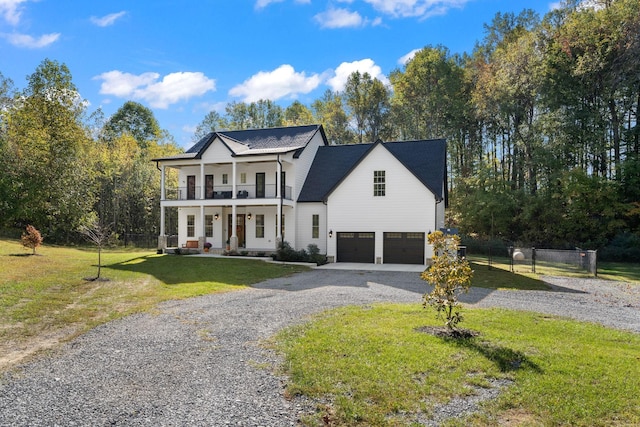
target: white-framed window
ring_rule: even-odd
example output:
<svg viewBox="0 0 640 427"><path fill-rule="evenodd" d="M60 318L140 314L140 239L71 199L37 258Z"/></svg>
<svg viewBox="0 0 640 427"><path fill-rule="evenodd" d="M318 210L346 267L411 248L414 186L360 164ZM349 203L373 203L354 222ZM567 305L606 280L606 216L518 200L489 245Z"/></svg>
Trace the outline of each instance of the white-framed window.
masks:
<svg viewBox="0 0 640 427"><path fill-rule="evenodd" d="M222 173L222 184L228 184L228 174L224 173L223 175Z"/></svg>
<svg viewBox="0 0 640 427"><path fill-rule="evenodd" d="M257 214L255 217L255 224L256 228L255 230L256 238L264 238L264 229L265 231L264 225L264 221L265 217L264 214Z"/></svg>
<svg viewBox="0 0 640 427"><path fill-rule="evenodd" d="M247 176L245 172L242 172L240 175L240 183L242 184L246 184L246 180Z"/></svg>
<svg viewBox="0 0 640 427"><path fill-rule="evenodd" d="M374 171L373 182L373 193L374 197L385 196L386 190L386 180L385 171L383 170L381 171Z"/></svg>
<svg viewBox="0 0 640 427"><path fill-rule="evenodd" d="M208 237L213 237L213 215L205 215L205 236Z"/></svg>
<svg viewBox="0 0 640 427"><path fill-rule="evenodd" d="M313 214L312 217L312 238L316 239L319 238L319 232L320 224L319 215L317 214Z"/></svg>
<svg viewBox="0 0 640 427"><path fill-rule="evenodd" d="M195 215L187 215L187 237L194 237L195 235Z"/></svg>

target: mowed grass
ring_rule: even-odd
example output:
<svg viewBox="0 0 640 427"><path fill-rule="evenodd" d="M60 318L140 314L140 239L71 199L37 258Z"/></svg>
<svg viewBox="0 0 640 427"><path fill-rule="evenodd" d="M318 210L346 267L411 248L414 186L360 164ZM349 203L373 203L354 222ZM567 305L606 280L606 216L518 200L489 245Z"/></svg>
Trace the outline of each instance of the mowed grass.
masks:
<svg viewBox="0 0 640 427"><path fill-rule="evenodd" d="M479 336L466 339L444 339L417 330L421 327L440 325L431 309L423 309L418 305L380 305L341 308L319 315L312 322L282 331L272 342L285 357L283 368L290 378L287 392L291 395L304 395L317 400L317 412L303 421L308 426L397 426L420 425L418 421L428 419L436 406L476 393L477 388L490 387L493 379L505 379L513 381L502 390L498 398L482 404L480 412L469 417L443 422L445 426L484 426L507 425L546 426L566 425L577 426L628 426L640 424L640 335L540 314L494 309L466 309L463 327L480 332Z"/></svg>
<svg viewBox="0 0 640 427"><path fill-rule="evenodd" d="M98 259L96 249L79 249L45 246L38 248L37 255L33 256L17 241L0 239L0 358L18 349L28 347L28 342L35 339L59 341L70 338L101 323L155 307L159 302L239 289L263 280L302 271L304 267L269 264L262 261L179 256L157 255L153 252L102 251L102 281L88 281L84 279L96 276Z"/></svg>
<svg viewBox="0 0 640 427"><path fill-rule="evenodd" d="M543 262L537 262L534 274L530 261L521 261L519 262L514 262L513 271L516 275L521 277L512 282L514 286L526 285L524 278L529 278L537 281L540 275L586 278L590 278L594 277L591 273L568 264ZM598 278L609 280L622 281L633 284L640 284L640 265L634 263L598 262L597 268L598 274ZM491 271L489 267L488 257L483 255L470 255L468 258L475 270L482 271L504 272L511 273L511 267L509 257L492 257Z"/></svg>

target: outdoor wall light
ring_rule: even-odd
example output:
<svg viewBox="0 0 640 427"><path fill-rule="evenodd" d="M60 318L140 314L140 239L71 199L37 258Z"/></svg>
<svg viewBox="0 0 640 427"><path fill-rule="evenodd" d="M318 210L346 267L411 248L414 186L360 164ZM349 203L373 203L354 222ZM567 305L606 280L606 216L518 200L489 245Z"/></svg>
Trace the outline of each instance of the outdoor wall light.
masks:
<svg viewBox="0 0 640 427"><path fill-rule="evenodd" d="M219 219L219 214L217 213L214 214L214 219L217 220Z"/></svg>
<svg viewBox="0 0 640 427"><path fill-rule="evenodd" d="M332 238L333 234L333 232L331 229L329 232L329 238Z"/></svg>
<svg viewBox="0 0 640 427"><path fill-rule="evenodd" d="M252 216L251 212L250 214L249 212L247 216L248 220L251 220Z"/></svg>

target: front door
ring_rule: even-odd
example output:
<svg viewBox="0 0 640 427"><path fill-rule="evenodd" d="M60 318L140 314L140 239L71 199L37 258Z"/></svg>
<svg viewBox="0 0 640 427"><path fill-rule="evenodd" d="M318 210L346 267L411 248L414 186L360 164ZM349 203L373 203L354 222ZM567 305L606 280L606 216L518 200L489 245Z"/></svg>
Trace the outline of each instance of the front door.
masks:
<svg viewBox="0 0 640 427"><path fill-rule="evenodd" d="M238 247L245 247L246 242L245 225L245 214L237 214L236 235L238 239ZM228 214L228 240L231 236L232 226L232 214Z"/></svg>

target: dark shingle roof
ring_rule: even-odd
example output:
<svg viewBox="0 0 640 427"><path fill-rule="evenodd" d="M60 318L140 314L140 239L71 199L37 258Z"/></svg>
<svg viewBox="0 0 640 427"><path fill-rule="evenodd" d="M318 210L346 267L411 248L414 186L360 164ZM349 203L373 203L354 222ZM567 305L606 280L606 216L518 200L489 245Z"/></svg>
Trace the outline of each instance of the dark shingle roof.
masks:
<svg viewBox="0 0 640 427"><path fill-rule="evenodd" d="M376 144L381 144L424 184L439 200L446 199L446 171L446 142L443 138L436 140L428 140L366 144L327 146L319 147L317 153L304 184L298 202L314 202L325 201L329 195L368 153Z"/></svg>
<svg viewBox="0 0 640 427"><path fill-rule="evenodd" d="M261 153L294 151L304 147L319 130L323 133L321 125L307 125L303 126L258 129L231 131L221 131L213 132L205 136L187 151L187 153L192 153L199 157L208 147L217 136L221 138L235 154L256 154ZM243 149L238 150L239 146Z"/></svg>

